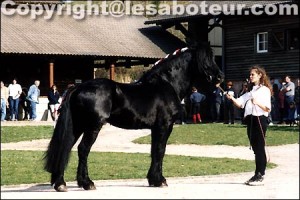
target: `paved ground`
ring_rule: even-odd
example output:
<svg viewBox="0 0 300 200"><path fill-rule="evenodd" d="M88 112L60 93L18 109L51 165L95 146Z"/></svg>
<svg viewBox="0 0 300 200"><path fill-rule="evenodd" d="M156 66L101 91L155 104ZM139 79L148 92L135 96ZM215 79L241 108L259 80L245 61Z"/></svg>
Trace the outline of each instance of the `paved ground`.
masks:
<svg viewBox="0 0 300 200"><path fill-rule="evenodd" d="M77 186L75 182L67 182L69 191L65 193L57 193L48 183L42 184L37 184L10 186L1 186L1 199L106 199L206 199L215 199L219 198L226 199L299 199L299 144L288 145L273 147L267 147L268 156L271 162L276 163L278 167L266 171L265 182L265 186L247 186L243 184L245 180L251 177L253 173L245 173L209 176L177 178L167 178L169 186L161 188L154 188L148 187L147 179L131 180L102 180L94 181L98 190L90 191L85 191ZM150 149L150 145L140 145L130 142L134 139L149 134L149 130L124 130L108 125L106 125L101 132L96 142L93 146L92 151L127 152L136 152L149 153ZM168 145L165 153L170 154L215 157L227 157L254 160L254 154L246 147L214 146L180 145ZM49 140L37 140L28 142L20 142L12 144L1 144L1 150L9 149L30 150L45 150L48 144ZM13 123L16 125L25 126L24 122L5 122L0 125L9 125ZM49 122L27 122L26 125L39 124L49 125ZM76 150L77 143L73 149Z"/></svg>

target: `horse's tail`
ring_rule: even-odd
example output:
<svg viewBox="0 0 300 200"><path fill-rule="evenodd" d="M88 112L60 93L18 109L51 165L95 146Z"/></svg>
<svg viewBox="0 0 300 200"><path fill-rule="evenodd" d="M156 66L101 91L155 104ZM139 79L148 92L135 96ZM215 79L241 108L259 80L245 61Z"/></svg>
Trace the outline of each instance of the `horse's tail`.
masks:
<svg viewBox="0 0 300 200"><path fill-rule="evenodd" d="M70 99L72 95L75 90L73 87L67 94L64 100L61 105L59 112L60 113L54 131L52 138L49 144L46 152L44 158L45 162L44 169L49 172L53 174L59 173L63 172L69 160L71 150L74 143L75 136L73 134L73 129L72 114L70 104ZM51 184L53 184L53 180L51 180Z"/></svg>

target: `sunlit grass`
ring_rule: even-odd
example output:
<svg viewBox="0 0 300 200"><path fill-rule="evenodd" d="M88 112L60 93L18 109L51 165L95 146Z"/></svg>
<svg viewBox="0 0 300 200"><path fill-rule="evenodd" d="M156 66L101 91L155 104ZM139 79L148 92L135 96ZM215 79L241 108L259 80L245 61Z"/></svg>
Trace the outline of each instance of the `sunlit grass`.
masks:
<svg viewBox="0 0 300 200"><path fill-rule="evenodd" d="M233 125L214 124L192 124L175 126L168 141L168 144L185 144L208 145L219 145L242 146L249 146L249 141L246 132L246 126L237 124ZM275 126L269 126L267 131L266 138L266 145L271 146L299 143L299 127ZM151 140L151 136L147 136L136 139L132 142L143 144L150 144Z"/></svg>
<svg viewBox="0 0 300 200"><path fill-rule="evenodd" d="M36 139L50 139L53 133L53 126L1 126L1 143L15 142L24 141L28 141Z"/></svg>
<svg viewBox="0 0 300 200"><path fill-rule="evenodd" d="M96 152L90 152L88 163L90 179L97 180L130 179L146 178L147 173L150 166L150 155L142 153L118 153ZM164 159L163 172L165 177L181 177L192 176L213 175L254 171L255 166L253 161L237 159L223 158L211 158L186 156L166 155ZM1 152L1 185L29 184L30 183L46 183L50 181L50 174L43 170L43 151L24 151L6 150ZM69 164L65 173L65 181L74 181L76 177L76 173L78 161L77 152L72 152ZM272 168L276 166L275 164L269 163L267 168Z"/></svg>

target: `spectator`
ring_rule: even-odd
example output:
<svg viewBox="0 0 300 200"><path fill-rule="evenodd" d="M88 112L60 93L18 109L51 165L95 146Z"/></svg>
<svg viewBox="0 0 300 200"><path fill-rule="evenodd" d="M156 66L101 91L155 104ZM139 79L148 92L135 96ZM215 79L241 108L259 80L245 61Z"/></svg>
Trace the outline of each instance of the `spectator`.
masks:
<svg viewBox="0 0 300 200"><path fill-rule="evenodd" d="M229 120L231 123L232 124L234 124L234 107L233 103L230 99L226 98L224 100L224 124L229 124ZM232 95L230 96L236 97L236 95L232 87L233 85L234 84L230 81L228 81L226 85L225 94Z"/></svg>
<svg viewBox="0 0 300 200"><path fill-rule="evenodd" d="M272 106L271 111L272 121L278 121L280 119L279 102L279 89L278 84L274 83L272 86L272 90L271 103Z"/></svg>
<svg viewBox="0 0 300 200"><path fill-rule="evenodd" d="M215 122L220 122L220 110L222 102L223 96L221 89L219 88L220 84L221 83L218 83L212 93L211 110L211 115L213 124Z"/></svg>
<svg viewBox="0 0 300 200"><path fill-rule="evenodd" d="M279 119L280 117L278 124L282 124L286 123L284 121L284 114L285 116L284 108L285 96L283 90L280 89L278 93L278 99L279 115ZM282 82L282 86L286 85L285 84L285 82Z"/></svg>
<svg viewBox="0 0 300 200"><path fill-rule="evenodd" d="M24 112L24 115L23 120L29 120L29 113L30 101L29 101L26 99L28 91L29 90L25 87L22 88L22 94L21 92L19 104L22 108Z"/></svg>
<svg viewBox="0 0 300 200"><path fill-rule="evenodd" d="M52 85L52 86L49 92L48 93L49 106L51 114L53 120L56 121L58 116L58 112L57 112L60 105L59 101L60 95L57 89L56 85Z"/></svg>
<svg viewBox="0 0 300 200"><path fill-rule="evenodd" d="M298 77L297 81L297 85L295 89L295 95L294 100L296 104L296 108L297 114L296 120L299 121L299 113L300 115L299 106L300 90L300 80Z"/></svg>
<svg viewBox="0 0 300 200"><path fill-rule="evenodd" d="M9 95L9 91L7 87L5 86L3 81L1 81L1 93L0 91L1 95L1 121L6 121L6 109L8 108L9 104L8 99Z"/></svg>
<svg viewBox="0 0 300 200"><path fill-rule="evenodd" d="M284 113L284 119L287 119L289 115L290 111L291 113L292 111L290 108L290 103L294 101L295 89L295 85L291 80L290 76L288 75L286 75L284 80L285 80L286 83L281 89L285 95L284 96Z"/></svg>
<svg viewBox="0 0 300 200"><path fill-rule="evenodd" d="M205 100L206 98L206 96L205 95L198 92L196 88L197 87L192 87L192 95L191 93L190 98L192 109L192 117L193 123L197 123L197 119L200 124L202 121L200 113L200 110L201 102Z"/></svg>
<svg viewBox="0 0 300 200"><path fill-rule="evenodd" d="M30 120L33 121L37 121L36 105L39 103L40 90L39 89L40 82L39 80L35 80L34 84L30 86L28 93L27 98L30 102Z"/></svg>
<svg viewBox="0 0 300 200"><path fill-rule="evenodd" d="M296 120L298 113L297 115L296 103L293 101L289 103L289 112L288 116L287 123L291 126L295 124L296 124Z"/></svg>
<svg viewBox="0 0 300 200"><path fill-rule="evenodd" d="M17 79L15 77L10 85L9 83L8 89L9 91L9 102L10 108L9 106L10 112L10 120L13 121L17 121L18 119L18 114L19 102L19 98L22 92L22 90L21 85L17 83Z"/></svg>

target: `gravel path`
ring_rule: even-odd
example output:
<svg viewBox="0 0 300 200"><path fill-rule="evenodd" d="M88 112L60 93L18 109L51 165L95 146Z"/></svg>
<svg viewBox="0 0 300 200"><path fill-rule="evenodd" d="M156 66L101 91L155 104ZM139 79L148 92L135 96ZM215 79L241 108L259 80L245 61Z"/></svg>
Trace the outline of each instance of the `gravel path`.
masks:
<svg viewBox="0 0 300 200"><path fill-rule="evenodd" d="M35 184L12 186L1 186L1 199L75 199L162 199L166 198L171 199L214 199L218 198L261 199L299 199L299 144L286 145L266 148L271 162L276 163L278 167L266 171L265 182L265 186L247 186L243 184L245 180L251 177L253 173L244 173L194 177L174 178L167 178L169 186L162 188L154 188L148 187L147 179L129 180L94 180L97 190L91 191L86 191L77 187L76 182L67 182L69 192L65 193L57 193L48 183L42 184ZM150 131L146 129L138 130L124 130L108 124L104 126L92 148L92 151L113 152L133 152L150 153L150 145L142 145L131 143L133 139L150 134ZM253 160L254 156L253 152L247 147L234 147L223 145L219 146L179 145L167 145L166 154L212 157L226 157ZM18 150L46 150L49 140L45 139L14 143L1 144L1 150L15 149ZM33 122L24 123L18 122L13 122L17 125L37 125ZM48 125L52 122L42 122L38 125ZM77 144L72 149L76 150ZM10 125L7 121L4 125Z"/></svg>

